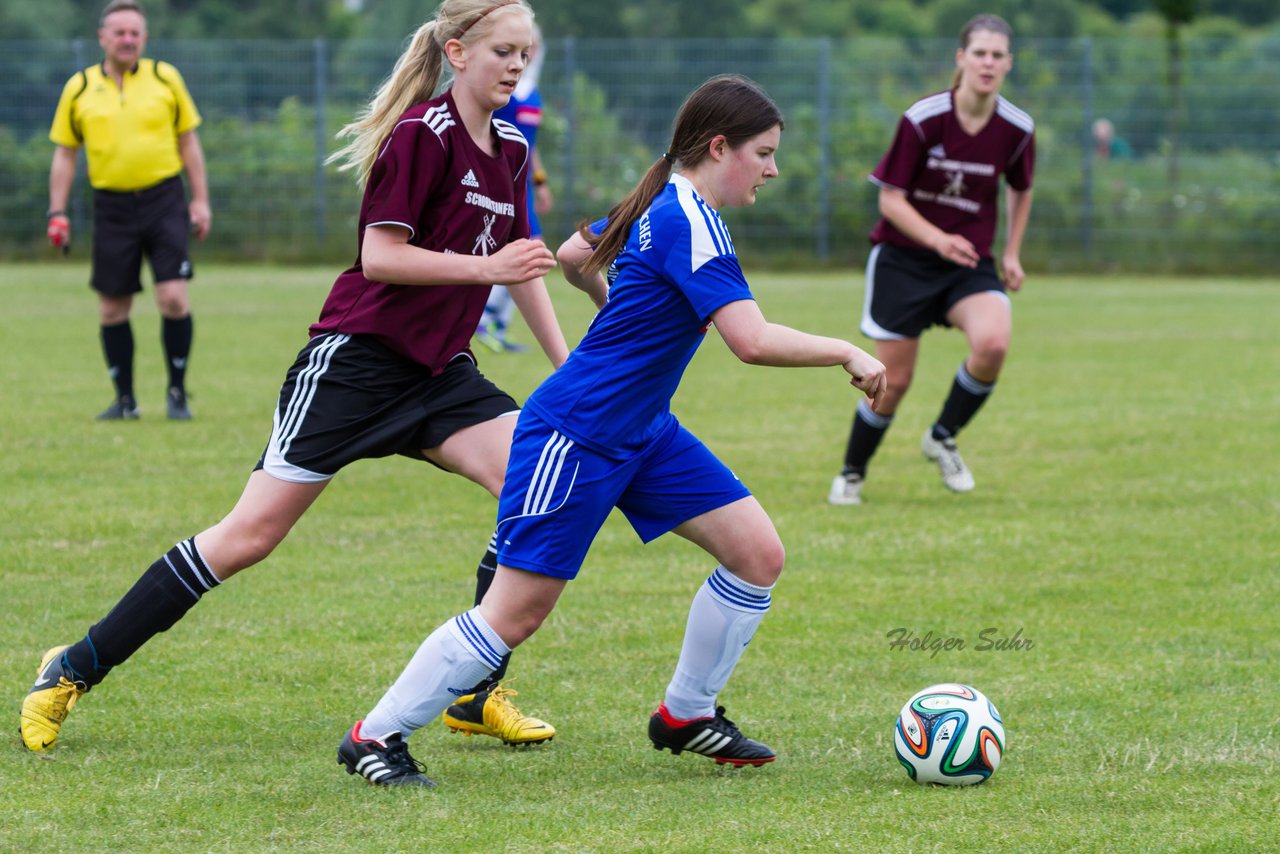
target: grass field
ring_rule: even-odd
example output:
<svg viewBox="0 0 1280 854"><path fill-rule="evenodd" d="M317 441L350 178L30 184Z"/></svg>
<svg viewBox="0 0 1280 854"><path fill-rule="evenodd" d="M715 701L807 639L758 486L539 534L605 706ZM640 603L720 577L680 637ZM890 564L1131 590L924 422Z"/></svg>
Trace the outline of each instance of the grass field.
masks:
<svg viewBox="0 0 1280 854"><path fill-rule="evenodd" d="M197 342L190 377L196 421L177 425L164 420L158 322L148 293L135 313L141 422L109 425L91 419L110 399L84 266L7 266L0 275L4 453L0 460L0 669L10 715L0 771L0 851L92 851L766 851L1255 851L1280 849L1280 382L1280 281L1034 277L1015 301L1015 350L996 394L960 442L979 485L969 496L949 495L917 449L964 350L958 334L927 335L916 383L873 467L862 508L831 508L823 498L840 461L855 397L838 370L759 369L738 364L712 333L674 404L678 415L738 472L773 516L790 556L771 611L723 697L732 718L780 752L773 766L735 771L650 749L644 726L673 669L689 598L711 568L697 548L669 537L644 548L615 513L557 611L513 663L522 707L555 723L561 734L546 747L521 752L429 727L410 742L441 787L432 791L378 791L343 773L333 755L344 730L371 707L428 631L470 604L475 563L492 528L494 503L474 485L402 459L363 462L343 474L271 559L227 584L80 702L50 755L28 754L16 736L18 707L46 647L78 638L160 553L229 510L266 439L277 389L325 295L334 270L203 268L195 292ZM912 784L893 757L891 723L910 694L939 680L974 683L998 705L1009 733L1004 765L988 784L964 790ZM756 276L755 291L770 319L829 334L855 335L859 274ZM547 370L540 356L481 356L483 369L521 399ZM587 301L557 281L553 289L570 339L586 327ZM892 650L890 631L965 640L964 650ZM983 631L1032 641L1029 649L979 650Z"/></svg>

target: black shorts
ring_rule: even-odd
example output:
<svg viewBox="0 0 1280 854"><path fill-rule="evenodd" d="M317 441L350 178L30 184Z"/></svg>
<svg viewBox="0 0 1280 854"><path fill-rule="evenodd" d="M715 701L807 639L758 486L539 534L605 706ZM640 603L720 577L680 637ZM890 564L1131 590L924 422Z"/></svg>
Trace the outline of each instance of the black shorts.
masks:
<svg viewBox="0 0 1280 854"><path fill-rule="evenodd" d="M422 461L424 449L435 448L460 429L506 415L516 415L520 409L514 400L482 375L470 357L460 353L439 376L431 376L427 368L394 352L369 336L327 333L312 338L289 371L281 391L269 442L256 467L283 481L307 483L327 481L344 466L357 460L398 454Z"/></svg>
<svg viewBox="0 0 1280 854"><path fill-rule="evenodd" d="M190 225L188 209L182 180L176 175L149 188L135 192L93 191L94 224L93 259L91 287L105 296L128 296L141 291L141 267L143 255L148 256L155 282L193 278L193 272L188 252Z"/></svg>
<svg viewBox="0 0 1280 854"><path fill-rule="evenodd" d="M867 337L878 340L899 340L916 338L933 325L950 326L945 317L952 307L965 297L987 291L1006 292L991 258L982 258L974 270L947 261L931 251L909 249L882 242L871 250L866 269L866 288L861 330Z"/></svg>

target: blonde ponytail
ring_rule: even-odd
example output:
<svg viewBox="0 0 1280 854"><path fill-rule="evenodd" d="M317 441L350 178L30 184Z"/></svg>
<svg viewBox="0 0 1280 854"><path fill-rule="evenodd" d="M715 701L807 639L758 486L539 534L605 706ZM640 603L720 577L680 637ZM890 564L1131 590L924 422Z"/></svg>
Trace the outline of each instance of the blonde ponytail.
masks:
<svg viewBox="0 0 1280 854"><path fill-rule="evenodd" d="M359 186L365 185L382 144L401 115L414 104L428 100L434 95L442 74L444 55L442 47L436 41L437 22L432 20L419 27L406 50L398 59L390 75L380 86L371 101L355 120L342 128L337 134L338 138L351 137L350 142L328 157L327 162L340 162L340 171L356 170Z"/></svg>

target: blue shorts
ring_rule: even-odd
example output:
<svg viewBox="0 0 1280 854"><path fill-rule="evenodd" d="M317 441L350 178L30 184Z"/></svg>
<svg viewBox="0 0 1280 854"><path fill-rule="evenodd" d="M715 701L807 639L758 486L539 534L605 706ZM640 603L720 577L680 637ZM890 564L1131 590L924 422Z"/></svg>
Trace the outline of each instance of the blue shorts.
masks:
<svg viewBox="0 0 1280 854"><path fill-rule="evenodd" d="M750 491L702 442L675 421L638 455L624 460L607 457L568 439L527 409L522 411L516 429L498 511L497 548L499 564L565 579L575 578L594 538L615 505L622 511L642 541L646 543L698 516L751 495Z"/></svg>

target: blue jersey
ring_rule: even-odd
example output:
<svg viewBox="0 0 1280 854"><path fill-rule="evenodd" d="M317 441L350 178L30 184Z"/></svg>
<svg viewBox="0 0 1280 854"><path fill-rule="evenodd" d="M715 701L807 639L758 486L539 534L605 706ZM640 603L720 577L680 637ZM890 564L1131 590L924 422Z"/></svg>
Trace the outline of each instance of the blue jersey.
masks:
<svg viewBox="0 0 1280 854"><path fill-rule="evenodd" d="M525 406L566 436L602 454L625 459L639 452L674 421L669 406L685 369L703 339L713 312L729 303L753 298L739 264L727 227L686 178L677 173L632 227L625 246L613 263L614 278L605 307L596 316L583 340L566 361L531 396Z"/></svg>

